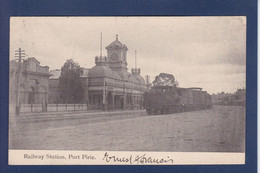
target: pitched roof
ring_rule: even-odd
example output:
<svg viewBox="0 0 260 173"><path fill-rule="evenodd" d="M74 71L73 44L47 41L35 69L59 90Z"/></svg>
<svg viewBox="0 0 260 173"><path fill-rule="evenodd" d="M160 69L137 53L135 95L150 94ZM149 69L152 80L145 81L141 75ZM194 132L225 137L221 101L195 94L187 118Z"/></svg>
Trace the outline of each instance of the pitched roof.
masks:
<svg viewBox="0 0 260 173"><path fill-rule="evenodd" d="M107 46L106 49L110 49L121 48L128 50L127 46L126 45L121 43L117 38L116 40Z"/></svg>
<svg viewBox="0 0 260 173"><path fill-rule="evenodd" d="M32 61L30 60L36 61L39 65L40 63L37 59L33 57L30 57L24 61Z"/></svg>

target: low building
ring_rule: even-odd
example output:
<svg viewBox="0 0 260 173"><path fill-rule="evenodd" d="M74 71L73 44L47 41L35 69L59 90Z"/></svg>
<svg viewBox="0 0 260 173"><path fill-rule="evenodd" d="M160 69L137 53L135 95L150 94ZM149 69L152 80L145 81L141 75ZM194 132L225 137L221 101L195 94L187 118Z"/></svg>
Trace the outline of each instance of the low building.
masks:
<svg viewBox="0 0 260 173"><path fill-rule="evenodd" d="M236 92L237 98L237 100L245 101L246 99L246 89L244 88L240 89L239 88Z"/></svg>
<svg viewBox="0 0 260 173"><path fill-rule="evenodd" d="M238 90L234 93L225 93L223 92L215 94L212 95L212 102L213 104L224 105L236 105L245 106L246 100L246 89L244 88L242 89L236 89Z"/></svg>
<svg viewBox="0 0 260 173"><path fill-rule="evenodd" d="M49 67L47 66L40 66L40 62L33 57L32 57L25 60L21 63L21 72L19 72L19 64L20 63L15 60L11 60L10 62L9 75L9 101L11 108L13 105L26 104L40 104L47 105L48 101L49 85L49 77L51 76L49 73Z"/></svg>

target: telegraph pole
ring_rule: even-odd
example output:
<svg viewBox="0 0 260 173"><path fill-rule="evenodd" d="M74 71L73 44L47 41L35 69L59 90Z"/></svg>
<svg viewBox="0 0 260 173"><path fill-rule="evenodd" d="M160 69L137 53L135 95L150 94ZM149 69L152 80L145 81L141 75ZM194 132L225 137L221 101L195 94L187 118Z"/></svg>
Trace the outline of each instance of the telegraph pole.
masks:
<svg viewBox="0 0 260 173"><path fill-rule="evenodd" d="M102 99L103 106L103 110L106 110L106 78L104 75L103 82L103 101ZM102 55L102 33L101 31L100 38L100 60L103 64Z"/></svg>
<svg viewBox="0 0 260 173"><path fill-rule="evenodd" d="M15 52L15 57L19 58L18 59L18 63L17 78L17 83L16 90L17 88L16 99L16 105L15 114L18 115L19 115L20 111L20 80L22 68L21 66L22 58L25 57L25 50L22 50L20 47L18 51L17 49Z"/></svg>

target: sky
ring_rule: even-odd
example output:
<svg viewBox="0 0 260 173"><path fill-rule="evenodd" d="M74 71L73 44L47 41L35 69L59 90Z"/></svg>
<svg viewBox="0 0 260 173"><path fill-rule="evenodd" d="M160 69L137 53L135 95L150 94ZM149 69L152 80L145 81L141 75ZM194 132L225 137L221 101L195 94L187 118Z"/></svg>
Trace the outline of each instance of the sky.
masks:
<svg viewBox="0 0 260 173"><path fill-rule="evenodd" d="M141 75L144 77L149 74L151 83L156 76L163 72L173 74L180 87L200 87L212 94L223 91L233 93L238 89L246 86L246 17L240 16L231 17L11 17L10 22L10 59L14 59L15 50L22 48L26 53L26 58L31 57L35 57L43 66L47 65L52 70L61 68L67 59L73 58L81 67L92 68L95 64L94 57L100 55L100 34L102 31L102 55L107 56L105 47L115 40L117 33L119 41L126 45L129 49L127 53L128 71L135 67L135 49L137 52L137 67L141 69Z"/></svg>

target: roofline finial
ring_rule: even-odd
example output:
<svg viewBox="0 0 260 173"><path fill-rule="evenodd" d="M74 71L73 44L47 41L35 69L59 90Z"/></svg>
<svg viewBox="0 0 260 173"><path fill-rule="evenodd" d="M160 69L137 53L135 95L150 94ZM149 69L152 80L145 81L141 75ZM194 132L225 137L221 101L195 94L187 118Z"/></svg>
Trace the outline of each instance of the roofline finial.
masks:
<svg viewBox="0 0 260 173"><path fill-rule="evenodd" d="M135 49L135 68L137 68L137 58L136 57L137 51Z"/></svg>
<svg viewBox="0 0 260 173"><path fill-rule="evenodd" d="M100 42L100 56L102 59L102 33L101 31Z"/></svg>
<svg viewBox="0 0 260 173"><path fill-rule="evenodd" d="M116 34L116 40L118 40L118 34Z"/></svg>

